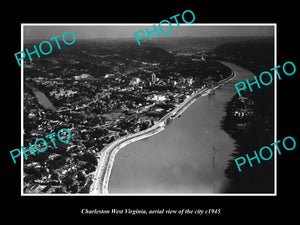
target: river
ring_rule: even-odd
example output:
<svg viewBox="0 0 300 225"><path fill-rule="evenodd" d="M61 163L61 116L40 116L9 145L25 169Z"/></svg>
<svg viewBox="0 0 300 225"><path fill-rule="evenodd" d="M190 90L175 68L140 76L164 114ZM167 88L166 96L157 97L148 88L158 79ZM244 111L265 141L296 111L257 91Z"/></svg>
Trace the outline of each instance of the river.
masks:
<svg viewBox="0 0 300 225"><path fill-rule="evenodd" d="M164 131L154 136L133 143L126 146L118 152L115 159L110 178L108 190L110 194L119 193L124 194L128 193L133 194L185 194L222 193L229 181L224 172L230 159L233 159L232 154L235 148L234 140L225 132L220 127L222 118L225 116L225 104L236 94L235 83L253 78L253 74L249 71L235 64L227 62L222 62L234 71L236 75L228 84L216 90L215 95L209 95L198 98L182 115L167 126Z"/></svg>
<svg viewBox="0 0 300 225"><path fill-rule="evenodd" d="M29 82L24 84L29 88L30 88L37 98L39 103L46 109L56 110L55 109L55 108L51 101L48 98L45 94L32 84L32 83Z"/></svg>

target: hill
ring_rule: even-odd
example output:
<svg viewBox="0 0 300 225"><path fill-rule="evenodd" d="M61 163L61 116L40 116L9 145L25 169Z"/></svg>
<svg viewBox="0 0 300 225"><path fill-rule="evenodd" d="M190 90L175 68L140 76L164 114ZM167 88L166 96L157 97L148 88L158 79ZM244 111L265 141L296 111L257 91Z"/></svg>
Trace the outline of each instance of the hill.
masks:
<svg viewBox="0 0 300 225"><path fill-rule="evenodd" d="M142 60L162 62L163 61L172 61L174 60L174 56L172 55L167 51L161 48L155 47L129 47L125 48L121 48L118 52L119 55L125 57L133 59Z"/></svg>
<svg viewBox="0 0 300 225"><path fill-rule="evenodd" d="M274 64L274 41L273 37L267 37L265 38L260 38L241 41L225 43L219 46L214 49L213 53L219 57L226 60L232 61L242 66L252 67L253 72L259 72L263 71L262 65L266 69L272 68Z"/></svg>

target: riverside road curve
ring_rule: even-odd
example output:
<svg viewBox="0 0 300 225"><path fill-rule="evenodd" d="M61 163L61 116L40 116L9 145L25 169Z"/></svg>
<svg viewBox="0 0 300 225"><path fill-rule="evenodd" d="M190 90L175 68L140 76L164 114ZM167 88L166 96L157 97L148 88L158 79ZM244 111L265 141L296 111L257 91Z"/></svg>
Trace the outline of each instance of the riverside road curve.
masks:
<svg viewBox="0 0 300 225"><path fill-rule="evenodd" d="M222 84L226 83L235 77L235 73L232 72L231 76L222 80L223 81L218 82L216 87L212 88L204 88L200 90L188 98L182 103L173 110L168 113L151 127L143 131L133 134L128 135L116 140L110 144L105 147L99 154L99 159L96 171L95 170L93 182L90 188L90 194L108 194L108 185L111 172L114 161L115 156L119 150L128 144L154 135L162 131L166 125L167 118L173 118L177 117L181 114L200 96L206 95L213 89L217 89Z"/></svg>

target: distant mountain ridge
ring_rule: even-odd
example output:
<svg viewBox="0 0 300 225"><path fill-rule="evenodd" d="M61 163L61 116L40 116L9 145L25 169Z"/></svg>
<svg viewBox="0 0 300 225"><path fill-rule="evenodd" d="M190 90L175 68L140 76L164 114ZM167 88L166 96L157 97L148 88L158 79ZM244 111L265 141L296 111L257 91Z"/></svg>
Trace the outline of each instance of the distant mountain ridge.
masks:
<svg viewBox="0 0 300 225"><path fill-rule="evenodd" d="M163 61L172 61L176 58L167 51L161 48L157 47L130 47L128 48L122 49L122 50L118 52L118 54L124 57L132 58L137 59L147 60L158 61L158 62Z"/></svg>
<svg viewBox="0 0 300 225"><path fill-rule="evenodd" d="M244 60L248 60L252 61L259 62L259 64L269 65L272 66L274 61L274 38L272 37L268 37L264 38L250 40L246 40L242 41L232 42L225 43L219 46L214 49L214 53L220 56L224 57L228 57L228 56L236 58L241 58Z"/></svg>

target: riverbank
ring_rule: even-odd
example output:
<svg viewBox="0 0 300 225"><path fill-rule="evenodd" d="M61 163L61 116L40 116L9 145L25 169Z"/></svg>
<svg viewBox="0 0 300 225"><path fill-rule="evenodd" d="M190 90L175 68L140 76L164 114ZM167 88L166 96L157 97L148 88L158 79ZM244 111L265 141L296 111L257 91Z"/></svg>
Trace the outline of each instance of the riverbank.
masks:
<svg viewBox="0 0 300 225"><path fill-rule="evenodd" d="M153 126L141 132L134 134L129 135L115 141L104 148L98 156L99 158L99 162L97 168L95 172L93 183L91 186L90 191L91 194L108 194L108 185L114 161L115 156L121 148L131 143L154 135L162 131L165 127L168 119L173 119L181 115L189 106L195 102L198 97L207 95L213 90L208 88L203 88L188 98L182 103L162 118ZM216 86L212 89L217 89L223 84L229 81L235 77L235 73L233 71L230 76L218 82Z"/></svg>
<svg viewBox="0 0 300 225"><path fill-rule="evenodd" d="M250 157L254 150L273 142L274 142L274 86L270 85L252 93L245 91L242 99L237 96L237 93L226 106L226 114L221 123L222 129L230 135L236 142L236 148L233 154L235 158L249 154ZM228 166L225 171L226 176L230 179L230 184L227 188L226 193L274 193L274 160L265 161L261 164L257 164L253 167L247 166L244 167L242 172L238 172L234 160L230 160ZM246 112L252 112L247 115Z"/></svg>
<svg viewBox="0 0 300 225"><path fill-rule="evenodd" d="M248 154L251 158L253 151L274 142L275 116L275 112L277 109L273 107L275 103L274 82L271 85L265 86L252 92L246 90L243 94L243 98L239 98L236 93L227 104L225 108L226 114L221 124L224 131L226 132L235 140L236 146L233 156L236 158ZM250 41L245 41L229 43L220 46L213 51L217 55L219 59L228 60L248 70L253 74L259 74L263 71L267 71L275 65L274 59L276 46L275 40L272 36L268 38L258 39ZM234 161L230 160L227 168L224 172L231 181L225 193L274 193L274 160L265 161L260 164L253 165L253 167L245 166L242 172L238 171ZM250 101L254 103L248 106L240 101ZM251 111L255 113L252 116L246 113ZM253 76L248 80L252 83Z"/></svg>

